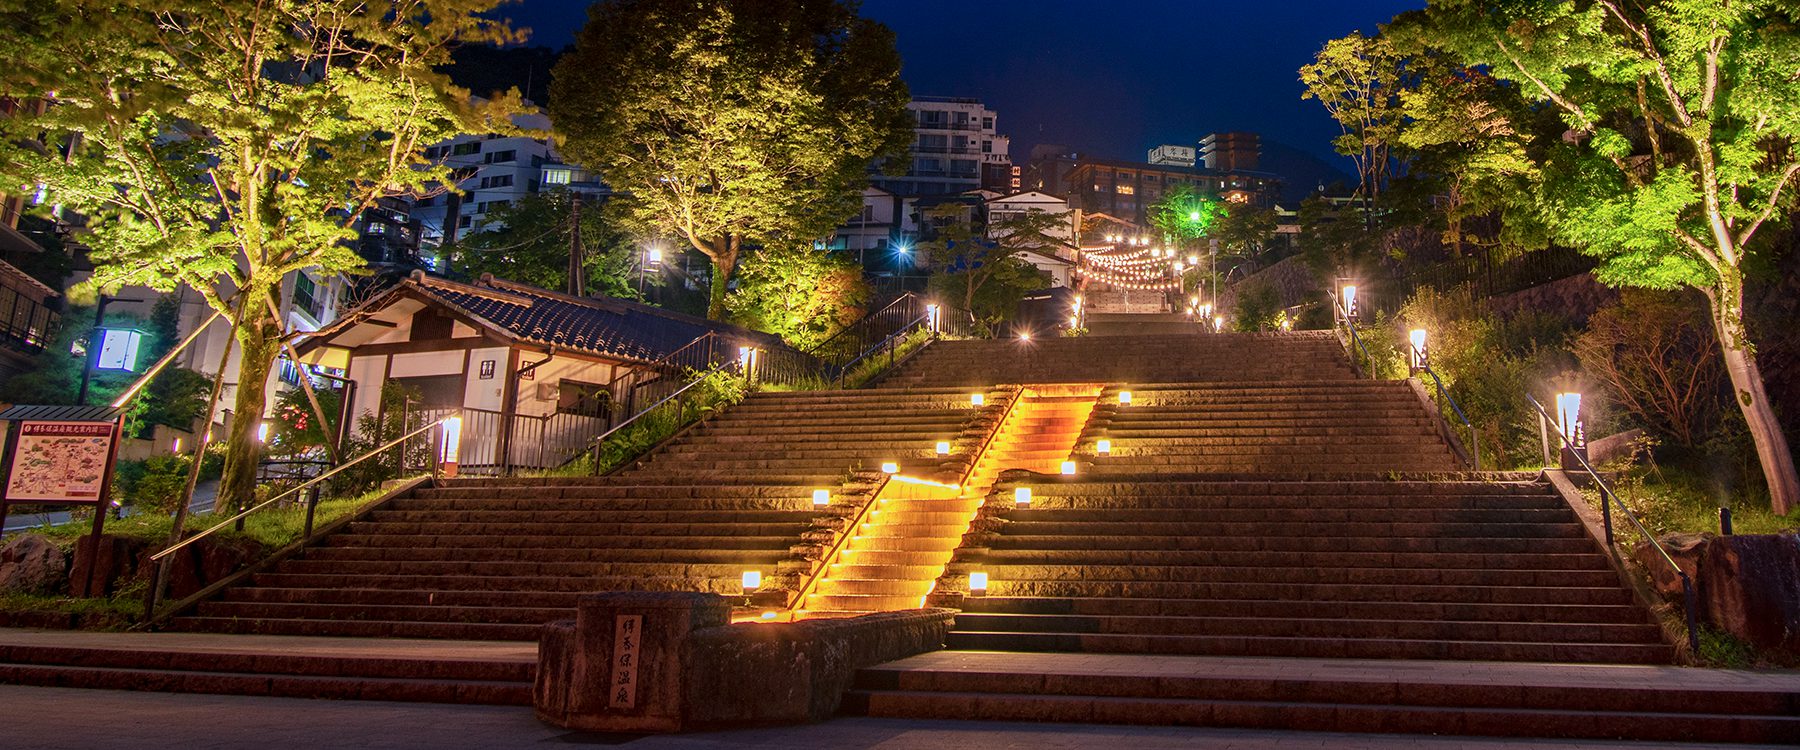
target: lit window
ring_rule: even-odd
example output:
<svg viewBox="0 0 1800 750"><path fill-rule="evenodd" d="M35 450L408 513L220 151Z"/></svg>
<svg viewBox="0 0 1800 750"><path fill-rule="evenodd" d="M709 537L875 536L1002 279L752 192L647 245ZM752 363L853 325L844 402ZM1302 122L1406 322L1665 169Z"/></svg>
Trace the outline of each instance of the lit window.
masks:
<svg viewBox="0 0 1800 750"><path fill-rule="evenodd" d="M1133 195L1135 192L1135 188L1130 185L1122 184L1115 186L1115 191L1121 195Z"/></svg>
<svg viewBox="0 0 1800 750"><path fill-rule="evenodd" d="M565 169L546 169L543 174L543 182L547 185L566 185L570 183L571 179L571 170Z"/></svg>

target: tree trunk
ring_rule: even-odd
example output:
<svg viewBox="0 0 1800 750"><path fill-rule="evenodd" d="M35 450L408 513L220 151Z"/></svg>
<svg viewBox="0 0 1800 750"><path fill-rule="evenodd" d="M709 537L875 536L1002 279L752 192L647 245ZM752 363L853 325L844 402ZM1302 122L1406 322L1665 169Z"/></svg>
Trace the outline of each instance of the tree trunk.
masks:
<svg viewBox="0 0 1800 750"><path fill-rule="evenodd" d="M1724 281L1721 288L1708 295L1714 304L1713 316L1728 375L1731 381L1733 398L1741 412L1754 443L1770 494L1773 512L1780 515L1789 514L1800 500L1800 481L1788 442L1775 415L1743 324L1744 312L1741 277Z"/></svg>
<svg viewBox="0 0 1800 750"><path fill-rule="evenodd" d="M258 439L257 431L264 413L268 378L280 347L280 330L277 322L263 315L244 321L235 331L241 352L233 412L225 442L226 458L214 508L214 512L248 507L253 500L256 488L256 473L264 447Z"/></svg>
<svg viewBox="0 0 1800 750"><path fill-rule="evenodd" d="M718 322L724 320L726 315L725 303L729 279L734 271L738 257L739 242L734 238L723 238L719 241L724 249L718 252L712 252L704 247L699 248L711 259L713 266L713 275L710 286L710 294L707 318Z"/></svg>

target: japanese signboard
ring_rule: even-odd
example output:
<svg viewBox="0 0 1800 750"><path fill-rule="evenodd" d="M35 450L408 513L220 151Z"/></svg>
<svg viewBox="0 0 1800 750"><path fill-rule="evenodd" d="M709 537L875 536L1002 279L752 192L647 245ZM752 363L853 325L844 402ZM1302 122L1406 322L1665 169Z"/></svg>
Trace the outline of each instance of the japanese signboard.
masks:
<svg viewBox="0 0 1800 750"><path fill-rule="evenodd" d="M637 693L638 659L641 647L642 615L617 615L615 625L615 638L612 656L612 671L609 690L610 697L609 704L611 708L635 708Z"/></svg>
<svg viewBox="0 0 1800 750"><path fill-rule="evenodd" d="M7 482L5 499L12 502L33 501L96 503L101 501L116 426L112 422L22 421L13 450L10 475Z"/></svg>

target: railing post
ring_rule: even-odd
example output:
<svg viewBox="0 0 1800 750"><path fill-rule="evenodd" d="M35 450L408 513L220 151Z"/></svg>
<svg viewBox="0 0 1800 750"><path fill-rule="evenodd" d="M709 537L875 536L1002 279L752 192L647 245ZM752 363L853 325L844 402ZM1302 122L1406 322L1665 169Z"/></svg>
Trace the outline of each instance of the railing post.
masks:
<svg viewBox="0 0 1800 750"><path fill-rule="evenodd" d="M1697 655L1700 647L1697 626L1697 592L1691 579L1685 571L1676 569L1683 586L1685 618L1688 632L1688 640L1691 650Z"/></svg>
<svg viewBox="0 0 1800 750"><path fill-rule="evenodd" d="M300 539L305 540L310 538L313 533L316 509L320 499L320 485L315 484L309 491L306 503L306 513L303 533Z"/></svg>
<svg viewBox="0 0 1800 750"><path fill-rule="evenodd" d="M1607 546L1611 548L1615 546L1613 524L1611 510L1612 499L1603 487L1601 493L1604 534Z"/></svg>

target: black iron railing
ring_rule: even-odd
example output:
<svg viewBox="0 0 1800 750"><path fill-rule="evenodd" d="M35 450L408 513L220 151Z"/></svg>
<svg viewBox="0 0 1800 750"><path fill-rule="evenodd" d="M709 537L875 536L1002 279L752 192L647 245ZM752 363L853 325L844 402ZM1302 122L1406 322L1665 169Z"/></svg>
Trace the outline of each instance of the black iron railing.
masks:
<svg viewBox="0 0 1800 750"><path fill-rule="evenodd" d="M1699 647L1697 624L1697 591L1692 580L1657 539L1625 504L1619 500L1604 480L1594 469L1563 429L1553 430L1569 456L1573 457L1588 475L1601 496L1601 508L1605 542L1610 552L1617 556L1612 507L1617 506L1619 512L1656 552L1658 557L1678 576L1683 590L1685 615L1690 647L1697 651ZM1550 424L1559 424L1528 391L1525 397L1541 419Z"/></svg>

